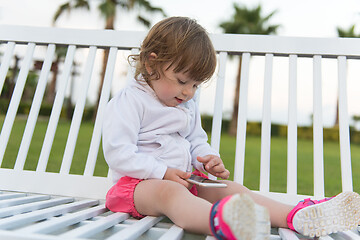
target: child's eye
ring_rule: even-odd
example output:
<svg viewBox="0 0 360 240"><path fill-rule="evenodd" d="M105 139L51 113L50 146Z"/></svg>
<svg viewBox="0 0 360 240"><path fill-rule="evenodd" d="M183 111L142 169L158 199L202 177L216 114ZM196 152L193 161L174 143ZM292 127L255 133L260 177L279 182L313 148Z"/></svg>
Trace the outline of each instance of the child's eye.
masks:
<svg viewBox="0 0 360 240"><path fill-rule="evenodd" d="M186 84L186 82L184 82L178 79L178 83L182 85Z"/></svg>

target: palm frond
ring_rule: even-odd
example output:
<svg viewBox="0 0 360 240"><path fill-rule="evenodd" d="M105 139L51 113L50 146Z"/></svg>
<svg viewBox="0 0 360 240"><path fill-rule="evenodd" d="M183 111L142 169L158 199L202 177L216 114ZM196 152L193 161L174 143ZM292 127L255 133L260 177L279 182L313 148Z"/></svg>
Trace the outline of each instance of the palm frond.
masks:
<svg viewBox="0 0 360 240"><path fill-rule="evenodd" d="M61 15L65 12L65 11L70 12L70 2L66 2L68 3L65 3L61 5L60 6L55 13L53 19L53 23L55 23L60 16Z"/></svg>
<svg viewBox="0 0 360 240"><path fill-rule="evenodd" d="M137 18L139 22L140 22L147 27L150 27L151 24L150 21L139 15L138 14Z"/></svg>
<svg viewBox="0 0 360 240"><path fill-rule="evenodd" d="M90 6L88 0L70 0L70 1L65 3L61 5L60 6L55 13L53 19L53 23L55 23L60 16L65 12L66 12L70 13L72 9L76 9L85 8L86 10L90 10Z"/></svg>

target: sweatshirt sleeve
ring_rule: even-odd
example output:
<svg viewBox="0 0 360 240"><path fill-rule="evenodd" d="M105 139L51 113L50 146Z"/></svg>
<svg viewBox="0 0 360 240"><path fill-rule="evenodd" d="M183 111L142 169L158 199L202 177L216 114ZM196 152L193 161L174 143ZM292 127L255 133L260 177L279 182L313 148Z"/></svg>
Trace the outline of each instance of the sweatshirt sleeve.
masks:
<svg viewBox="0 0 360 240"><path fill-rule="evenodd" d="M191 150L190 148L192 159L192 165L197 169L203 171L205 171L203 164L198 161L197 162L197 157L200 156L202 157L208 155L213 155L220 156L219 152L217 151L208 144L208 138L206 133L202 127L201 122L201 118L200 113L197 106L194 102L192 102L191 107L191 120L190 124L191 129L190 133L187 137L188 140L191 144Z"/></svg>
<svg viewBox="0 0 360 240"><path fill-rule="evenodd" d="M130 90L126 91L123 91L109 102L106 109L102 131L103 150L105 159L111 170L123 176L127 176L140 179L146 179L151 178L162 179L167 169L166 165L161 163L151 156L147 154L139 153L137 145L139 131L140 131L142 115L144 110L142 104Z"/></svg>

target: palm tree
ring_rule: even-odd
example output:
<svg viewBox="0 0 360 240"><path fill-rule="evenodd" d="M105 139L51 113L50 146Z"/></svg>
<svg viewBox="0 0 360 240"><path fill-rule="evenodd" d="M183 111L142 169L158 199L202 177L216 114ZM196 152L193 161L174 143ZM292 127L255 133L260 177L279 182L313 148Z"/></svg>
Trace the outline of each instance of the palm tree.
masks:
<svg viewBox="0 0 360 240"><path fill-rule="evenodd" d="M359 38L360 36L360 34L356 34L355 31L355 24L353 24L353 25L348 28L350 29L344 29L340 27L337 27L338 36L340 37L353 38ZM337 95L337 104L336 109L335 124L333 125L338 126L339 124L339 99Z"/></svg>
<svg viewBox="0 0 360 240"><path fill-rule="evenodd" d="M270 19L276 12L275 10L266 16L262 16L262 10L261 5L259 5L253 9L249 9L244 6L240 6L235 3L234 6L235 12L231 19L220 24L220 26L224 31L225 33L242 34L261 34L266 35L275 34L277 30L280 25L272 25L268 24ZM240 80L242 59L240 55L238 71L236 80L235 97L233 105L233 109L232 118L230 123L229 132L230 135L236 135L237 122L239 99Z"/></svg>
<svg viewBox="0 0 360 240"><path fill-rule="evenodd" d="M130 11L135 9L144 10L151 13L158 12L165 16L166 16L164 12L161 8L152 6L148 0L100 0L99 2L98 9L101 15L105 20L105 29L114 29L114 25L116 17L118 14L118 8L123 9L126 11ZM70 1L61 5L56 12L53 19L54 24L60 16L65 12L69 12L75 9L81 9L90 10L91 7L90 2L92 0L68 0ZM102 87L103 83L109 50L107 48L104 52L103 59L98 96L96 103L97 104L100 97ZM142 16L139 11L139 13L136 19L147 27L151 24L149 20Z"/></svg>
<svg viewBox="0 0 360 240"><path fill-rule="evenodd" d="M348 28L350 29L342 29L344 28L337 27L338 36L340 37L355 38L359 38L360 36L360 34L356 34L355 31L355 24L353 24L353 25Z"/></svg>

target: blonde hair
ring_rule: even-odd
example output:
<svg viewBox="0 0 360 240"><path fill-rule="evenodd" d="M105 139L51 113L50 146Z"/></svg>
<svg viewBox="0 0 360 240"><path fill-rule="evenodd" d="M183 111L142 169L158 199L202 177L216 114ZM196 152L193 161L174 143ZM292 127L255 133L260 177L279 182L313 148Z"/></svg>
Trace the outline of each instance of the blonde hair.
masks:
<svg viewBox="0 0 360 240"><path fill-rule="evenodd" d="M148 82L150 80L155 80L160 78L160 73L165 65L170 63L166 70L173 66L175 72L186 72L191 79L202 82L210 79L214 72L216 67L216 53L206 30L195 21L186 17L170 17L159 22L152 27L143 41L138 55L130 55L128 60L132 59L136 64L135 78L137 81L144 80ZM151 73L146 72L145 63L154 71ZM150 53L155 53L157 57L149 59Z"/></svg>

